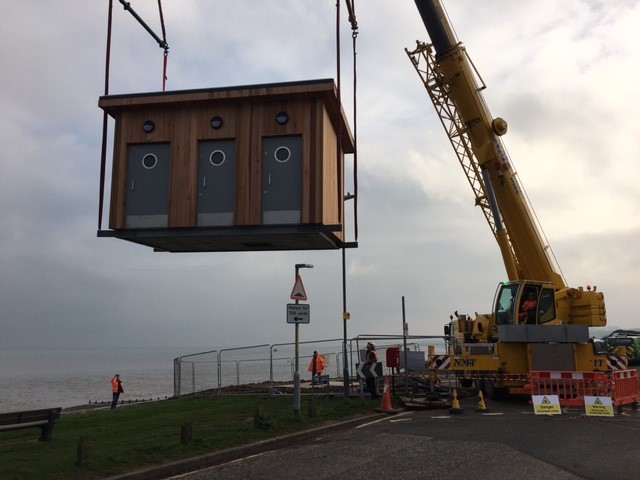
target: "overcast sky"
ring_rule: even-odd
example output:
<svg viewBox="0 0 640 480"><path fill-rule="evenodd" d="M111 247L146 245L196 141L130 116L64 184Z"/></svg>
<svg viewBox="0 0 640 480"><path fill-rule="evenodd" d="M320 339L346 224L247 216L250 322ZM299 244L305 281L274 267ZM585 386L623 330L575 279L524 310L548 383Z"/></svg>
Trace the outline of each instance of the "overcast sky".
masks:
<svg viewBox="0 0 640 480"><path fill-rule="evenodd" d="M294 327L286 323L286 305L294 282L294 263L312 263L315 269L301 271L311 307L311 323L300 327L302 341L342 337L341 251L169 254L113 238L96 238L102 113L96 102L103 93L108 1L35 0L27 2L0 0L3 27L0 31L0 269L0 348L123 346L233 347L293 340ZM605 294L609 326L639 327L636 296L640 290L640 121L636 118L640 108L640 2L574 1L447 0L446 5L453 25L488 87L484 95L493 114L509 121L509 132L503 139L570 286L595 285ZM506 277L499 251L426 93L403 49L428 38L413 1L356 0L358 24L358 93L359 249L347 250L348 334L402 334L401 296L405 296L409 334L440 334L451 312L489 312L496 287ZM164 0L163 7L170 53L167 89L173 90L293 81L336 77L335 0ZM111 94L161 91L162 50L132 17L114 0ZM343 104L353 127L351 36L342 4ZM131 0L131 6L160 34L156 0ZM350 166L345 190L354 191ZM353 240L353 217L349 215L348 240Z"/></svg>

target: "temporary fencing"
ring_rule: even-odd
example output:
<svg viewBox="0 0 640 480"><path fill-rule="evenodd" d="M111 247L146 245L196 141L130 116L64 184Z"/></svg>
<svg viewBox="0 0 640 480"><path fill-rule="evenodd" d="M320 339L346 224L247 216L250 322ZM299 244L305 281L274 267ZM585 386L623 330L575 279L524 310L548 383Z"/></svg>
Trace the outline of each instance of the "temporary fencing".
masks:
<svg viewBox="0 0 640 480"><path fill-rule="evenodd" d="M174 396L210 391L221 393L221 389L225 387L268 383L270 389L278 382L292 381L294 370L294 358L293 343L267 344L207 351L182 356L174 359ZM314 350L318 350L324 357L328 373L332 376L339 376L342 369L341 345L336 343L340 339L330 339L310 342L300 342L301 346L299 357L299 372L305 376Z"/></svg>
<svg viewBox="0 0 640 480"><path fill-rule="evenodd" d="M221 393L221 389L225 387L258 384L272 385L277 382L291 381L294 371L294 354L287 345L272 345L264 344L251 346L216 350L187 355L174 359L174 396L211 391ZM339 365L339 361L336 354L331 351L336 346L328 346L322 347L317 345L318 350L325 356L325 361L328 368ZM313 354L305 351L300 356L299 368L303 375Z"/></svg>
<svg viewBox="0 0 640 480"><path fill-rule="evenodd" d="M637 409L640 392L640 385L638 377L638 372L635 370L625 370L612 372L611 379L613 403L620 412L624 405L630 405L633 409Z"/></svg>
<svg viewBox="0 0 640 480"><path fill-rule="evenodd" d="M584 396L610 396L610 392L611 388L609 379L604 372L568 372L546 371L531 371L529 377L529 388L532 395L558 395L559 401L561 406L584 406Z"/></svg>
<svg viewBox="0 0 640 480"><path fill-rule="evenodd" d="M278 385L293 381L295 366L295 343L266 344L226 349L212 350L185 355L174 359L174 396L204 392L231 393L239 389L225 389L225 387L267 384L270 393L282 393ZM298 370L302 377L309 374L307 370L316 349L324 358L326 367L325 372L331 379L342 380L344 371L350 372L349 384L354 383L354 388L362 389L361 380L355 375L357 363L363 361L365 353L364 345L368 341L375 340L379 357L384 360L386 349L401 346L411 353L422 353L421 370L417 373L426 373L426 353L422 349L426 349L426 342L438 342L443 337L433 336L407 336L408 344L403 336L391 335L360 335L348 340L347 359L344 358L342 339L330 339L299 342L299 361ZM408 371L414 372L410 361Z"/></svg>
<svg viewBox="0 0 640 480"><path fill-rule="evenodd" d="M608 374L604 372L569 372L547 371L530 371L528 387L531 395L557 395L561 407L584 407L584 396L590 396L611 397L614 405L620 410L623 405L630 405L636 408L640 392L636 370L621 370Z"/></svg>

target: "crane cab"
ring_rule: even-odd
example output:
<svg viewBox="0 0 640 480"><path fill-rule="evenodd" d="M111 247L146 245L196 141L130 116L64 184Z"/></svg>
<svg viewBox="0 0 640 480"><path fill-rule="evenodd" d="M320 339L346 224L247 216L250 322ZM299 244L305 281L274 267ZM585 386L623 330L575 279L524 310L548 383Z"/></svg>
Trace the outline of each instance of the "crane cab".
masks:
<svg viewBox="0 0 640 480"><path fill-rule="evenodd" d="M494 317L497 325L531 325L548 324L556 319L555 295L552 283L522 281L524 282L504 282L500 284L496 293L494 308Z"/></svg>

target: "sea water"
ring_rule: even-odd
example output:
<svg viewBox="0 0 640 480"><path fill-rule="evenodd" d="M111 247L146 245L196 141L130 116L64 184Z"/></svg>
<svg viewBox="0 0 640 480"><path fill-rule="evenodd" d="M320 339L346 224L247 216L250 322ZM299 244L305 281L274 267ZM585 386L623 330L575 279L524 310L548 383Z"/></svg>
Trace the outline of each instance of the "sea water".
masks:
<svg viewBox="0 0 640 480"><path fill-rule="evenodd" d="M219 350L204 347L174 348L163 347L147 348L18 349L0 349L0 412L55 407L67 408L94 403L107 403L111 401L111 378L118 373L125 389L119 400L126 402L171 398L176 392L181 395L227 386L271 381L291 380L293 376L293 351L282 347L271 349L268 344L255 347ZM175 368L174 359L184 357L179 370ZM308 359L302 356L301 370L305 372ZM180 378L173 378L176 371L182 372Z"/></svg>
<svg viewBox="0 0 640 480"><path fill-rule="evenodd" d="M125 393L120 397L125 401L157 399L173 396L173 359L195 349L164 348L119 348L49 349L0 349L0 412L53 407L69 407L91 403L111 400L111 378L118 372L123 383Z"/></svg>

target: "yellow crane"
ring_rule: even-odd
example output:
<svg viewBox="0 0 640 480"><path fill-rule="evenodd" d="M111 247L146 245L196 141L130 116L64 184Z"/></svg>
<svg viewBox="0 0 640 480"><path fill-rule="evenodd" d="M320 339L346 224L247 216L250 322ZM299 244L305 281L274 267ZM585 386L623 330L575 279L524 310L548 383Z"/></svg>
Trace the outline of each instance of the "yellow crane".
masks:
<svg viewBox="0 0 640 480"><path fill-rule="evenodd" d="M606 326L605 296L594 287L568 287L539 225L501 138L507 133L507 122L501 118L492 116L481 93L486 87L462 43L458 41L440 0L414 0L429 35L431 43L418 42L414 50L405 50L422 81L435 108L475 196L475 204L480 207L498 243L508 280L498 286L491 313L470 316L457 314L445 328L445 334L451 337L446 365L457 374L463 385L469 385L474 381L482 385L487 395L495 397L523 386L531 370L578 371L605 371L626 366L617 364L589 338L589 327ZM430 355L430 366L435 370L439 369L438 357Z"/></svg>

